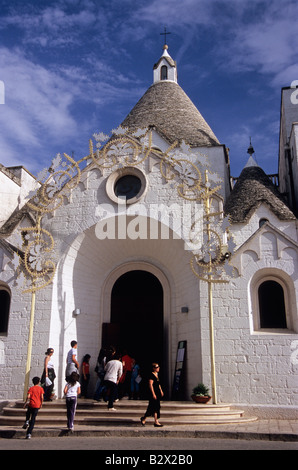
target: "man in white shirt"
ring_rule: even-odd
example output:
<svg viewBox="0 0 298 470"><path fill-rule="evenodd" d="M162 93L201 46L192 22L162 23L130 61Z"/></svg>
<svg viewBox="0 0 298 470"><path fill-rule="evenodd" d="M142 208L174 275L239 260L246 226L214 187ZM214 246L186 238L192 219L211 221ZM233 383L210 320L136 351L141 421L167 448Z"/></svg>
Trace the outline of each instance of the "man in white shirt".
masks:
<svg viewBox="0 0 298 470"><path fill-rule="evenodd" d="M66 369L65 374L66 380L67 382L72 372L74 372L78 373L79 368L79 364L77 360L77 341L73 340L72 342L71 340L71 348L68 352L66 362Z"/></svg>
<svg viewBox="0 0 298 470"><path fill-rule="evenodd" d="M118 356L106 363L105 370L104 383L109 393L108 410L115 411L115 408L113 407L114 401L117 396L117 387L120 379L123 373L123 367L122 363L119 359L119 356Z"/></svg>

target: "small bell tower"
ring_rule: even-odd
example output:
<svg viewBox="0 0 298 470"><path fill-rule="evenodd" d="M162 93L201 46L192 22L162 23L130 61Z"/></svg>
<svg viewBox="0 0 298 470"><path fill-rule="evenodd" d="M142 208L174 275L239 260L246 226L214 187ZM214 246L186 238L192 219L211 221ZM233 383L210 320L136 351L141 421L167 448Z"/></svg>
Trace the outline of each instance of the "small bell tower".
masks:
<svg viewBox="0 0 298 470"><path fill-rule="evenodd" d="M154 65L153 70L153 84L163 81L171 81L177 83L177 66L176 62L171 57L168 52L168 46L166 43L163 47L163 53L161 57L158 62Z"/></svg>

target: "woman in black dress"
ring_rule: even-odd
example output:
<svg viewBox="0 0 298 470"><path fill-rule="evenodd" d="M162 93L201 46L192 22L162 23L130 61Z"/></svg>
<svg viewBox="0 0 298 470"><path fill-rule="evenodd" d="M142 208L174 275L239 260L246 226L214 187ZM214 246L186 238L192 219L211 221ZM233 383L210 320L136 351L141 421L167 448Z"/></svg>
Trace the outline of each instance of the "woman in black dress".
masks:
<svg viewBox="0 0 298 470"><path fill-rule="evenodd" d="M158 373L160 368L158 364L154 363L152 365L153 369L149 379L149 385L150 395L148 407L146 412L144 416L140 418L142 426L145 426L145 421L148 416L154 416L154 427L162 427L163 425L159 423L160 413L160 400L164 394L161 387L159 380Z"/></svg>
<svg viewBox="0 0 298 470"><path fill-rule="evenodd" d="M48 348L45 354L46 356L44 362L44 368L43 373L41 379L41 385L43 386L44 390L44 401L52 401L53 390L54 388L54 380L56 376L52 359L52 356L54 352L54 348Z"/></svg>

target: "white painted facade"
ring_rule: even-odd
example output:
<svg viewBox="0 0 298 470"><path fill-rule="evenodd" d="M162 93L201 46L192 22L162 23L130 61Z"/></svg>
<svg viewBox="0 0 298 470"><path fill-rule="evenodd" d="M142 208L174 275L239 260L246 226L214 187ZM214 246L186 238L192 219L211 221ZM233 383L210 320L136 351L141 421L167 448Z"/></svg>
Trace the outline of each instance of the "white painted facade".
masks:
<svg viewBox="0 0 298 470"><path fill-rule="evenodd" d="M281 105L279 155L279 184L281 193L285 194L296 215L298 210L298 125L298 87L288 87L281 90Z"/></svg>
<svg viewBox="0 0 298 470"><path fill-rule="evenodd" d="M26 198L29 192L34 190L39 186L34 176L29 173L24 167L17 167L5 168L0 163L0 198L1 202L0 223L0 228L6 220L10 217L15 210L20 210L26 202Z"/></svg>

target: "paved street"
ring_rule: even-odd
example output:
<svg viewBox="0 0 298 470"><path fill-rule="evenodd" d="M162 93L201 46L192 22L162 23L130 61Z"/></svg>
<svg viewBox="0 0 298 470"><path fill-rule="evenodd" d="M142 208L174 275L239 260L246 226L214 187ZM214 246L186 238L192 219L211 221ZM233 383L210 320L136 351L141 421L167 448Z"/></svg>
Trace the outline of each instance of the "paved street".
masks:
<svg viewBox="0 0 298 470"><path fill-rule="evenodd" d="M22 439L8 439L0 438L0 450L95 450L115 451L117 450L136 451L134 450L171 451L177 454L181 451L194 450L294 450L298 451L298 442L293 442L271 441L256 439L251 440L237 439L213 438L181 438L165 437L161 438L139 437L135 438L131 437L83 437L79 436L73 437L68 436L66 437L34 437L30 440ZM111 456L113 452L105 452L104 455Z"/></svg>

